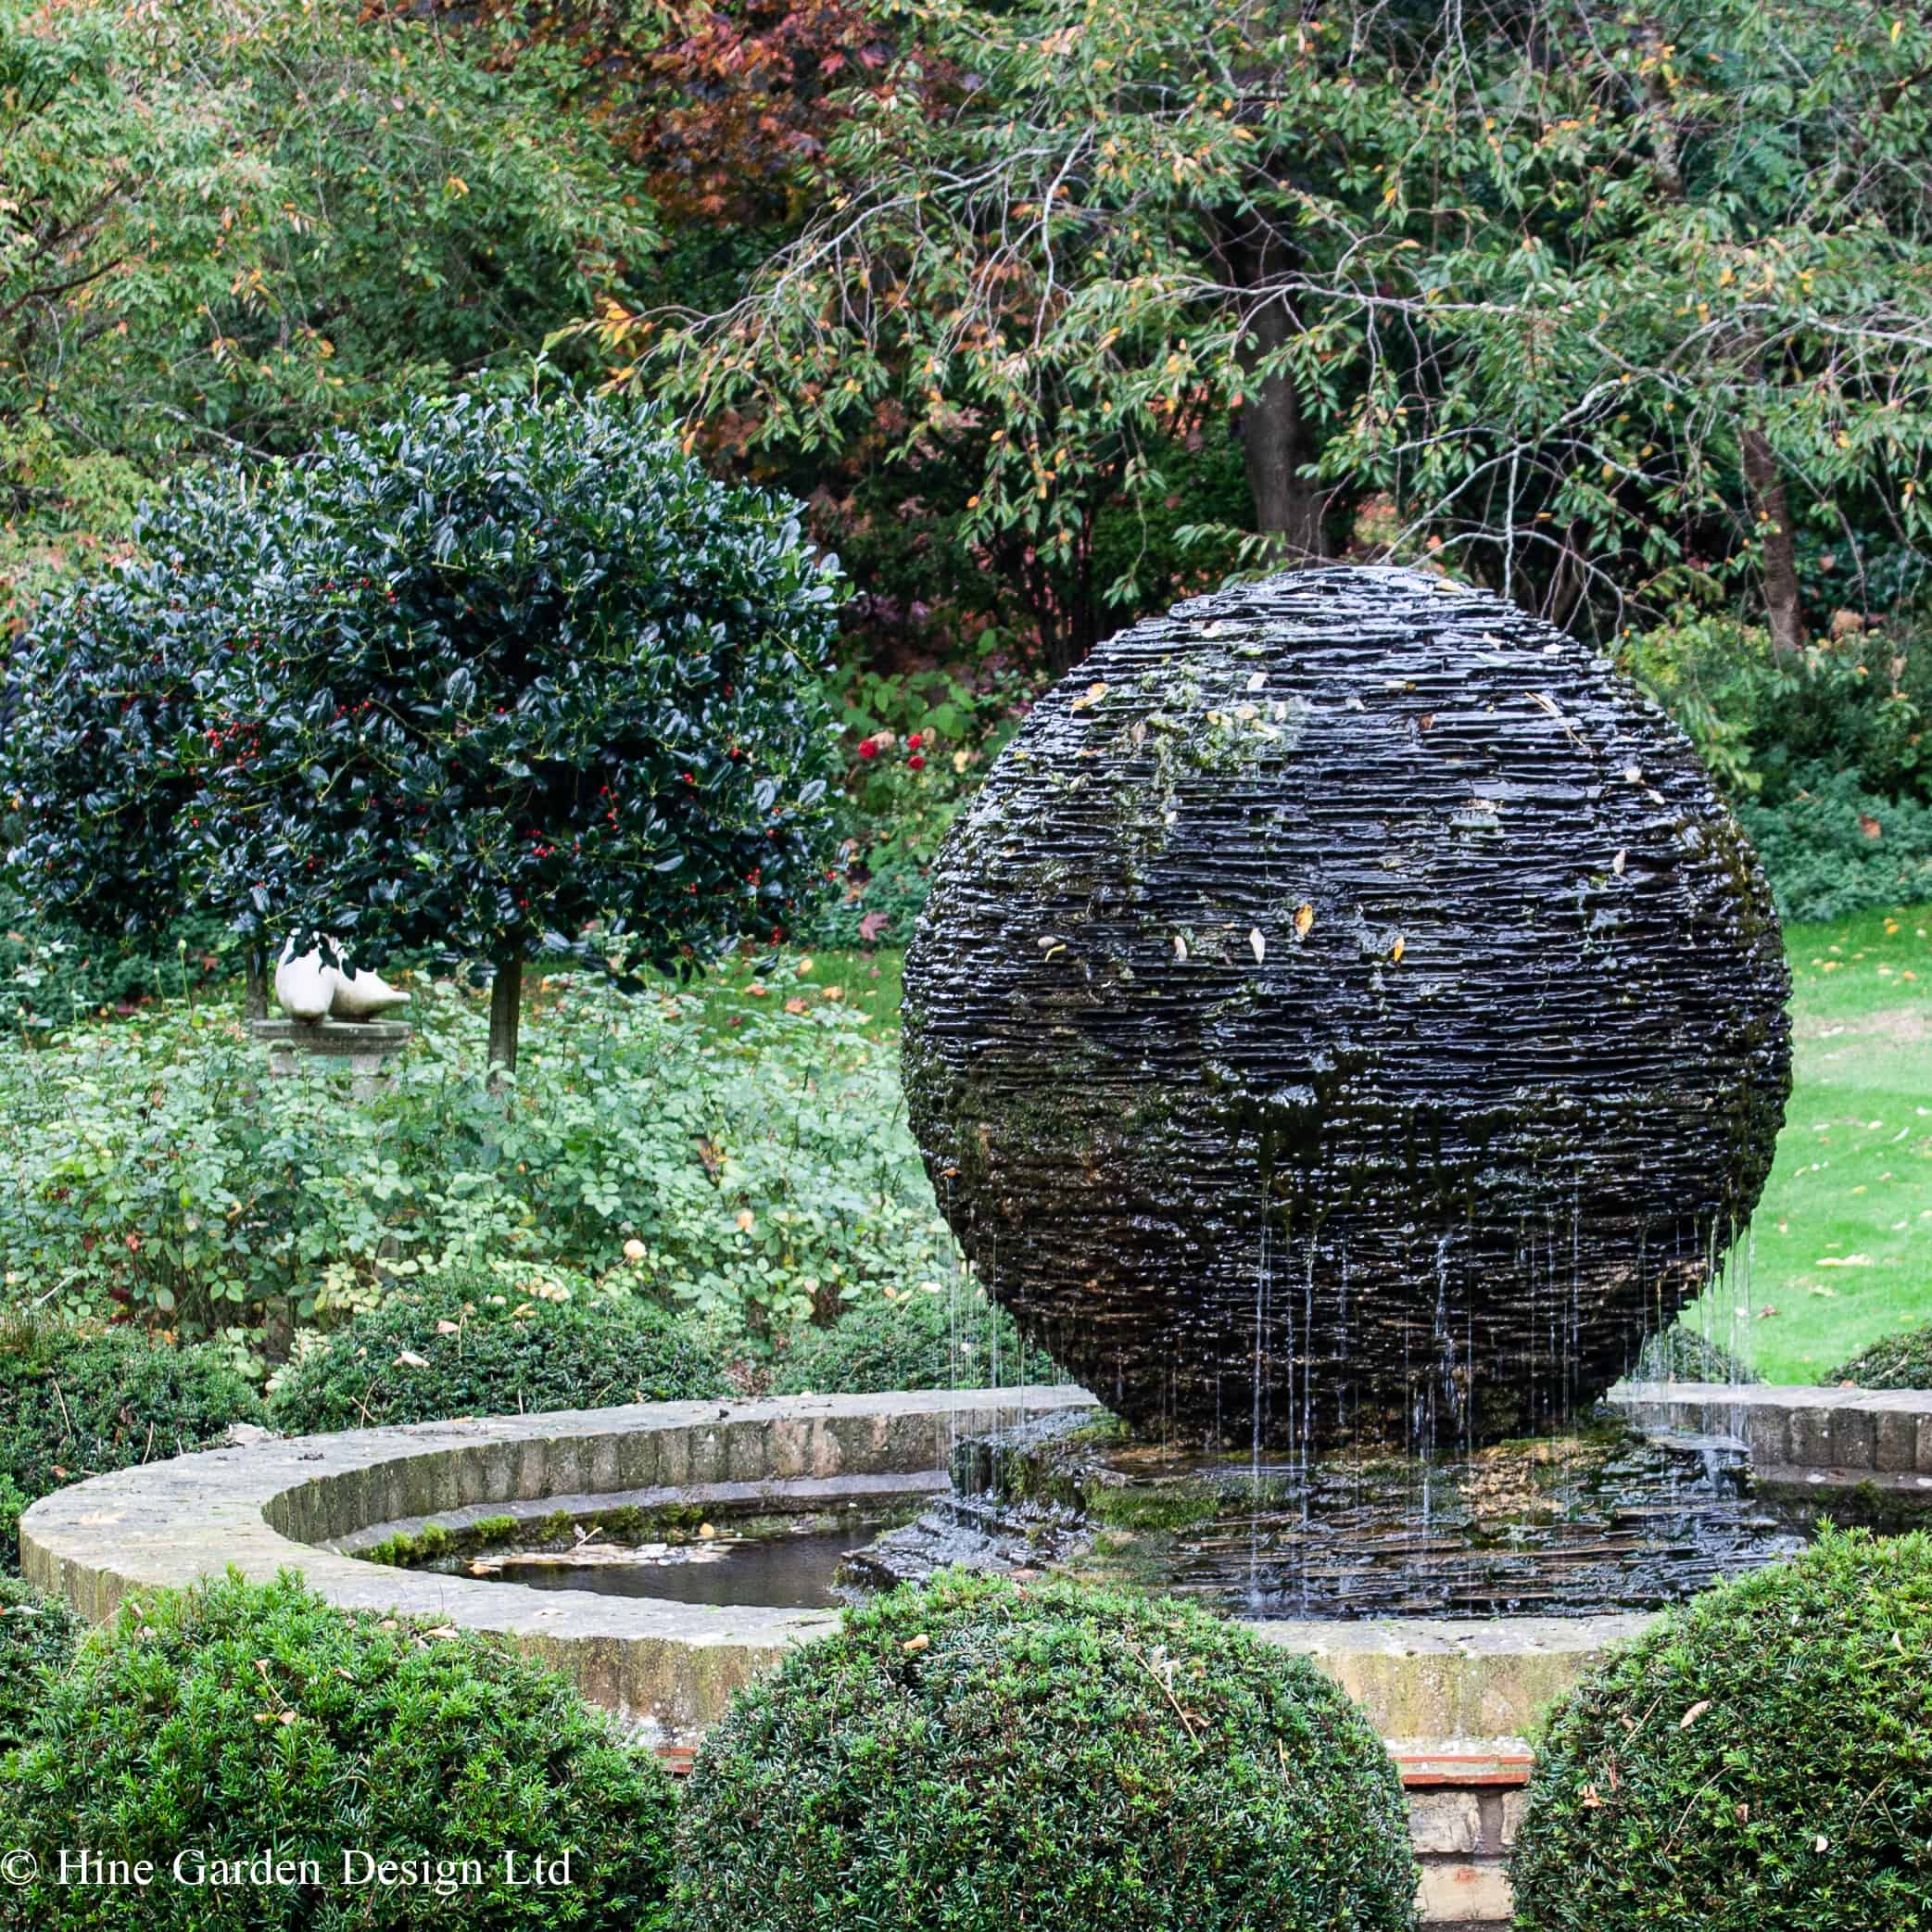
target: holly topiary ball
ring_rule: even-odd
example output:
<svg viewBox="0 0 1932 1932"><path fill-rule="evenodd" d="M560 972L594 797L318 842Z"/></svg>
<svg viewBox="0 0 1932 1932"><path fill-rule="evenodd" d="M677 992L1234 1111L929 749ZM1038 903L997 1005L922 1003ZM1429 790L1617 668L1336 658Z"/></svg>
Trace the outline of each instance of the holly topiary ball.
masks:
<svg viewBox="0 0 1932 1932"><path fill-rule="evenodd" d="M1384 1748L1349 1698L1308 1664L1197 1610L1055 1582L1029 1588L957 1572L895 1591L848 1615L841 1633L794 1652L777 1673L747 1689L704 1739L680 1810L678 1904L688 1932L1408 1932L1418 1881L1401 1789Z"/></svg>
<svg viewBox="0 0 1932 1932"><path fill-rule="evenodd" d="M1526 1818L1511 1863L1519 1932L1631 1932L1674 1926L1711 1932L1867 1932L1932 1924L1932 1537L1921 1533L1888 1540L1829 1530L1801 1557L1709 1591L1619 1653L1558 1709L1540 1745Z"/></svg>
<svg viewBox="0 0 1932 1932"><path fill-rule="evenodd" d="M648 1303L590 1294L560 1300L479 1274L400 1290L306 1348L285 1371L271 1400L271 1418L285 1433L297 1434L449 1419L726 1396L732 1393L719 1352L687 1323Z"/></svg>
<svg viewBox="0 0 1932 1932"><path fill-rule="evenodd" d="M316 1932L460 1926L476 1932L665 1932L672 1799L667 1777L647 1749L628 1743L561 1677L497 1643L369 1615L348 1616L307 1592L297 1575L254 1586L233 1575L218 1584L133 1599L63 1677L44 1679L44 1704L30 1741L0 1779L0 1845L37 1860L39 1876L0 1893L0 1925L114 1928L114 1932ZM62 1847L157 1867L156 1882L82 1892L57 1882ZM221 1867L268 1854L282 1875L223 1876ZM378 1861L400 1875L384 1883L370 1875Z"/></svg>

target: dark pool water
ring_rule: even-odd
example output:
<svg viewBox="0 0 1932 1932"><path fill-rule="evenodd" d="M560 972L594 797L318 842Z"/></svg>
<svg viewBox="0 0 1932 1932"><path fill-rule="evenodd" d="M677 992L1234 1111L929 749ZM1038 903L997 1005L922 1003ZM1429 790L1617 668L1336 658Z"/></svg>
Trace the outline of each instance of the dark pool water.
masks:
<svg viewBox="0 0 1932 1932"><path fill-rule="evenodd" d="M880 1526L852 1524L830 1530L787 1532L740 1538L727 1535L653 1558L633 1553L627 1560L589 1563L507 1564L494 1578L547 1590L580 1590L618 1597L652 1597L701 1606L800 1608L837 1607L851 1600L851 1592L836 1586L847 1553L873 1539Z"/></svg>

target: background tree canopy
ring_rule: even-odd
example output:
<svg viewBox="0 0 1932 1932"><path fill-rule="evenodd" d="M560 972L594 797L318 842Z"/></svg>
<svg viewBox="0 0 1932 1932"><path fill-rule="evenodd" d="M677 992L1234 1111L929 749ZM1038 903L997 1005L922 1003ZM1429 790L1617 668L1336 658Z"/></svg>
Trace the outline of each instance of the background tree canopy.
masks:
<svg viewBox="0 0 1932 1932"><path fill-rule="evenodd" d="M676 300L603 321L635 383L661 385L705 418L742 417L753 443L836 450L890 423L889 461L948 456L974 474L968 535L1019 531L1089 596L1096 508L1118 495L1145 506L1172 494L1168 448L1182 424L1233 422L1245 462L1251 558L1333 554L1370 507L1386 545L1421 548L1558 617L1607 630L1749 574L1778 649L1802 647L1801 531L1825 537L1870 608L1919 576L1932 322L1927 74L1932 22L1878 10L1678 0L1636 13L1597 5L1227 6L1215 0L1041 0L1017 8L944 0L892 10L896 57L881 79L852 95L814 172L818 208L731 304L698 314ZM1101 594L1131 608L1149 588L1130 561Z"/></svg>
<svg viewBox="0 0 1932 1932"><path fill-rule="evenodd" d="M254 1359L264 1333L368 1306L407 1263L679 1299L764 1347L864 1294L872 1320L827 1331L830 1383L884 1336L951 1378L950 1244L897 1109L898 966L938 843L1042 688L1114 629L1237 574L1321 557L1416 565L1498 589L1607 649L1688 730L1758 845L1787 917L1858 921L1792 939L1817 1037L1861 1029L1812 1069L1820 1121L1865 1120L1867 1144L1786 1162L1758 1260L1782 1286L1766 1360L1817 1374L1888 1327L1879 1286L1799 1282L1820 1255L1890 1256L1932 1212L1885 1206L1905 1181L1932 879L1932 578L1924 493L1932 313L1932 17L1857 0L0 0L0 1272L65 1313L176 1324ZM416 1031L390 1105L255 1105L260 1051L234 1027L236 956L320 928L401 975L439 953L472 970L410 979ZM522 1009L538 1016L513 1105L488 1087Z"/></svg>
<svg viewBox="0 0 1932 1932"><path fill-rule="evenodd" d="M144 484L183 460L296 454L328 424L380 414L418 390L475 376L524 355L622 279L622 261L650 246L649 210L587 117L557 111L556 61L529 59L503 71L480 29L448 37L430 22L373 8L279 0L183 0L157 9L3 2L0 19L0 590L121 535Z"/></svg>
<svg viewBox="0 0 1932 1932"><path fill-rule="evenodd" d="M851 575L829 698L847 726L845 929L902 928L937 837L1032 690L1117 626L1238 571L1320 556L1417 562L1482 582L1613 648L1695 737L1773 854L1786 904L1817 914L1900 895L1932 865L1922 718L1932 683L1924 468L1932 322L1932 20L1907 9L1671 0L1633 12L1596 0L1347 0L1246 7L1195 0L188 0L164 9L0 0L0 613L18 633L39 587L130 546L141 497L214 461L246 470L397 416L416 396L519 388L538 352L581 394L611 385L667 405L713 474L784 489ZM170 846L136 839L120 873L150 897L107 915L78 888L69 911L119 930L165 915Z"/></svg>

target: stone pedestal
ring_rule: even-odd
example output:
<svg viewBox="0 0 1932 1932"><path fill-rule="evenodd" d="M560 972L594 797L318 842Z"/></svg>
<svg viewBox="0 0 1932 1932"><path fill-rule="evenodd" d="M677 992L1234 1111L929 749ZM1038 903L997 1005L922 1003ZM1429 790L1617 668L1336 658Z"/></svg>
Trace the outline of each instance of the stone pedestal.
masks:
<svg viewBox="0 0 1932 1932"><path fill-rule="evenodd" d="M278 1017L249 1020L250 1034L268 1047L271 1077L294 1076L303 1054L347 1061L351 1070L351 1093L358 1102L373 1099L386 1077L385 1062L405 1044L413 1029L407 1023L393 1021L345 1021L326 1017L316 1022Z"/></svg>

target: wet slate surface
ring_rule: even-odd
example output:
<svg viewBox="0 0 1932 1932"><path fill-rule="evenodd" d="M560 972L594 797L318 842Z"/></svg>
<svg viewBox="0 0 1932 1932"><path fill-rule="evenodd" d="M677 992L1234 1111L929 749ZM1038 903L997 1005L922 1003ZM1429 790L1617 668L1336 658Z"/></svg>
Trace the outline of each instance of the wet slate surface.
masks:
<svg viewBox="0 0 1932 1932"><path fill-rule="evenodd" d="M1812 1517L1755 1495L1744 1444L1720 1435L1648 1437L1603 1421L1582 1433L1512 1442L1433 1459L1375 1450L1341 1450L1306 1460L1162 1449L1071 1411L963 1442L953 1457L955 1488L908 1526L889 1529L855 1558L848 1573L871 1588L926 1576L950 1563L1009 1573L1050 1569L1101 1583L1193 1597L1247 1621L1582 1617L1660 1610L1804 1548ZM1837 1489L1831 1505L1837 1521L1863 1521L1858 1498Z"/></svg>
<svg viewBox="0 0 1932 1932"><path fill-rule="evenodd" d="M1115 638L1037 707L943 849L906 968L906 1071L912 1115L944 1209L992 1292L1069 1371L1143 1430L1235 1443L1397 1442L1422 1448L1558 1426L1607 1389L1653 1328L1702 1285L1762 1190L1789 1085L1787 979L1767 890L1751 853L1683 736L1592 651L1498 600L1417 573L1339 569L1298 573L1186 604Z"/></svg>

